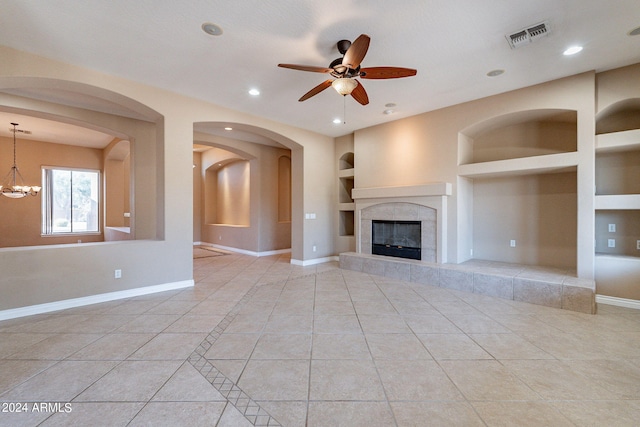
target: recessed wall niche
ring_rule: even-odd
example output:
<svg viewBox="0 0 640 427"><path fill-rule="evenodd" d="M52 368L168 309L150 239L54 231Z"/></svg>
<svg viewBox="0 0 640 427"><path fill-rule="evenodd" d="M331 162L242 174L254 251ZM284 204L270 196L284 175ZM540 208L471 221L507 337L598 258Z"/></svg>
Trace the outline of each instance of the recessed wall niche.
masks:
<svg viewBox="0 0 640 427"><path fill-rule="evenodd" d="M355 186L355 175L354 160L353 145L352 139L343 149L345 150L338 159L338 201L339 205L338 218L338 236L343 237L353 237L355 233L355 228L354 201L352 197L352 192ZM350 250L353 246L354 242L349 242Z"/></svg>
<svg viewBox="0 0 640 427"><path fill-rule="evenodd" d="M343 170L352 169L354 168L354 153L352 152L347 152L340 157L339 164L339 170Z"/></svg>
<svg viewBox="0 0 640 427"><path fill-rule="evenodd" d="M207 169L205 175L205 221L209 224L221 224L239 226L250 226L250 162L246 160L235 159L225 163L216 163Z"/></svg>
<svg viewBox="0 0 640 427"><path fill-rule="evenodd" d="M339 203L353 203L352 195L352 191L354 187L354 177L343 177L339 179Z"/></svg>
<svg viewBox="0 0 640 427"><path fill-rule="evenodd" d="M291 222L291 161L290 157L284 156L280 156L278 159L278 222Z"/></svg>
<svg viewBox="0 0 640 427"><path fill-rule="evenodd" d="M577 112L572 110L546 109L541 109L514 113L491 119L469 128L464 131L460 146L460 164L469 164L571 152L577 151Z"/></svg>

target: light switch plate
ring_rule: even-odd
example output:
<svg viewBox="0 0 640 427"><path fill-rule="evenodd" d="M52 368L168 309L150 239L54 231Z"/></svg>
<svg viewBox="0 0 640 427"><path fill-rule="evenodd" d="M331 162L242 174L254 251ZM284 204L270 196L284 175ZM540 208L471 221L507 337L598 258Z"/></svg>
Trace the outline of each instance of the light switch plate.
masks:
<svg viewBox="0 0 640 427"><path fill-rule="evenodd" d="M608 224L608 231L611 232L616 232L616 224Z"/></svg>

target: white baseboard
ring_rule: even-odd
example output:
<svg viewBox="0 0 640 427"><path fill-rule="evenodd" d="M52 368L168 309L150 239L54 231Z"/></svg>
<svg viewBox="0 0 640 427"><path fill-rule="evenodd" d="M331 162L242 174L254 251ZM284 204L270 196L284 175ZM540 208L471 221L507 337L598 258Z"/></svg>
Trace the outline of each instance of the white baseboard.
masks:
<svg viewBox="0 0 640 427"><path fill-rule="evenodd" d="M196 245L202 246L206 246L228 251L242 254L257 257L276 255L283 254L292 252L290 248L278 250L259 252L252 251L231 247L215 244L203 242L200 242ZM196 244L194 242L194 247Z"/></svg>
<svg viewBox="0 0 640 427"><path fill-rule="evenodd" d="M621 298L602 295L596 295L596 303L624 307L629 308L636 309L640 310L640 300L636 300Z"/></svg>
<svg viewBox="0 0 640 427"><path fill-rule="evenodd" d="M187 280L185 281L175 282L145 287L131 289L65 300L5 310L0 311L0 321L27 316L46 313L61 310L127 298L167 291L181 289L194 286L194 280Z"/></svg>
<svg viewBox="0 0 640 427"><path fill-rule="evenodd" d="M291 259L290 263L294 265L301 266L308 266L320 264L328 262L336 261L340 261L338 256L331 256L329 257L319 258L308 260L301 260Z"/></svg>

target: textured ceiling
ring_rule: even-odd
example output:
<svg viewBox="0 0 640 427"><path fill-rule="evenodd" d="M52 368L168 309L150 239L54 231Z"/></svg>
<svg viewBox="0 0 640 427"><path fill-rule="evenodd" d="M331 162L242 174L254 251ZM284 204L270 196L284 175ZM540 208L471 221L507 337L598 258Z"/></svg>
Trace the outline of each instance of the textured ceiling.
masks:
<svg viewBox="0 0 640 427"><path fill-rule="evenodd" d="M600 71L640 62L640 37L626 34L640 25L640 1L636 0L345 0L195 0L187 1L165 0L0 0L0 44L181 93L234 109L336 137L369 126L463 102L591 70ZM278 62L325 66L339 56L335 43L341 39L354 39L364 32L372 38L370 48L361 66L398 66L418 69L416 77L393 80L363 80L371 104L363 107L348 96L345 100L331 88L300 104L297 99L328 76L279 68ZM551 34L526 46L511 50L504 36L542 21L548 22ZM225 33L215 38L203 32L200 26L207 21L220 25ZM562 55L563 50L573 44L584 45L584 51L570 58ZM503 76L490 78L485 74L494 69L505 69ZM387 103L397 104L394 114L383 115ZM248 90L254 87L262 91L259 97L249 96ZM332 124L334 118L346 119L346 124Z"/></svg>

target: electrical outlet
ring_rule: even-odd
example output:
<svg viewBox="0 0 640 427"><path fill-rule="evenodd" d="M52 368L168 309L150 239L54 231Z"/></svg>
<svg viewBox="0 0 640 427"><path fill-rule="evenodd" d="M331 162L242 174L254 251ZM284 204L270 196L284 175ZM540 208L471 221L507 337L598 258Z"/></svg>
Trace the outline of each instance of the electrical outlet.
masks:
<svg viewBox="0 0 640 427"><path fill-rule="evenodd" d="M510 247L516 247L516 240L510 240Z"/></svg>
<svg viewBox="0 0 640 427"><path fill-rule="evenodd" d="M611 248L615 248L616 244L616 243L615 239L608 239L608 247Z"/></svg>
<svg viewBox="0 0 640 427"><path fill-rule="evenodd" d="M120 279L122 276L122 270L120 269L116 269L114 272L114 278L116 279Z"/></svg>
<svg viewBox="0 0 640 427"><path fill-rule="evenodd" d="M616 232L616 224L608 224L608 231L611 232Z"/></svg>
<svg viewBox="0 0 640 427"><path fill-rule="evenodd" d="M637 250L640 250L640 240L637 240Z"/></svg>
<svg viewBox="0 0 640 427"><path fill-rule="evenodd" d="M317 249L316 245L313 245L312 247L312 251L315 252L317 251Z"/></svg>

